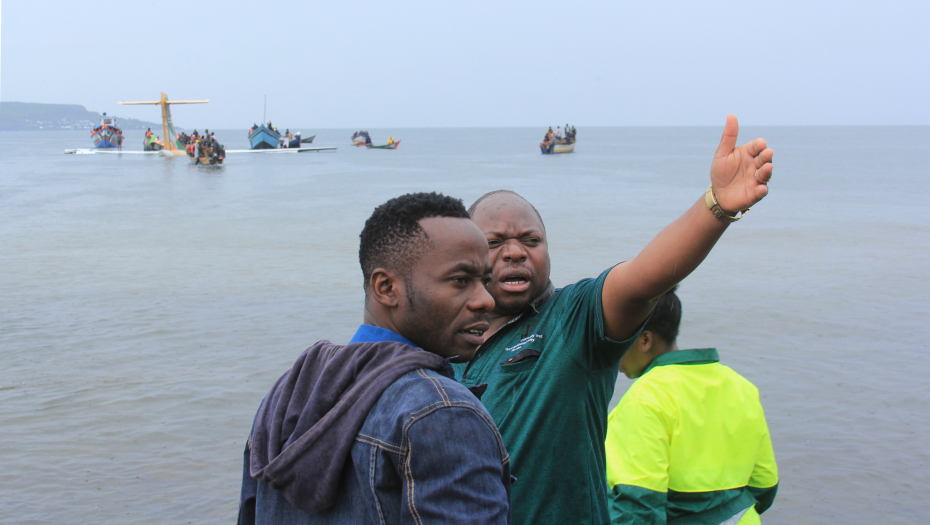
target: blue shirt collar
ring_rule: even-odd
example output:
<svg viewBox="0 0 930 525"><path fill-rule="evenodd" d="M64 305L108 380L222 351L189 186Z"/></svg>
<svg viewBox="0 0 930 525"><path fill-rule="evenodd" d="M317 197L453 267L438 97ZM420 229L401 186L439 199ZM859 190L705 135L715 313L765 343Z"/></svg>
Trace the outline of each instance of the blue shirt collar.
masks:
<svg viewBox="0 0 930 525"><path fill-rule="evenodd" d="M366 324L362 324L357 331L348 344L356 343L373 342L392 341L406 344L413 347L417 347L417 345L399 334L389 329Z"/></svg>

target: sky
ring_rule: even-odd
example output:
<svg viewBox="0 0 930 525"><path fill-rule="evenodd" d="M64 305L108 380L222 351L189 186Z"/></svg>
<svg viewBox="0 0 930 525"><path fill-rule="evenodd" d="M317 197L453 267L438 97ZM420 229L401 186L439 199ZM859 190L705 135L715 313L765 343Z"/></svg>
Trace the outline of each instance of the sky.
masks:
<svg viewBox="0 0 930 525"><path fill-rule="evenodd" d="M396 1L284 2L225 0L118 2L4 0L0 12L0 101L80 104L90 110L158 122L158 109L150 106L120 107L116 101L157 100L163 90L170 99L210 99L209 105L174 107L174 122L182 127L246 128L261 120L266 95L268 118L279 126L318 128L463 127L547 126L568 123L578 126L722 126L727 113L735 113L745 125L930 125L930 1L844 2L778 1L707 2L533 1L488 2Z"/></svg>

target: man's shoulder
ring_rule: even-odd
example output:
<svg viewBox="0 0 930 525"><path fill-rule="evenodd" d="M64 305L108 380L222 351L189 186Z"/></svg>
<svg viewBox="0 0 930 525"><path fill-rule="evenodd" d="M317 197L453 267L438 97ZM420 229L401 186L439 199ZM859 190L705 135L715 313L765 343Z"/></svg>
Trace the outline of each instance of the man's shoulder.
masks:
<svg viewBox="0 0 930 525"><path fill-rule="evenodd" d="M555 288L549 297L545 300L544 304L538 306L539 310L549 307L559 308L564 307L573 301L586 297L592 292L601 289L607 276L614 267L605 270L597 276L584 278L560 288Z"/></svg>
<svg viewBox="0 0 930 525"><path fill-rule="evenodd" d="M431 409L449 406L460 406L473 408L481 412L486 413L485 409L478 399L468 388L453 379L435 371L426 369L417 369L403 375L387 388L379 400L378 405L390 405L389 411L409 417L413 417ZM383 410L388 406L382 406Z"/></svg>

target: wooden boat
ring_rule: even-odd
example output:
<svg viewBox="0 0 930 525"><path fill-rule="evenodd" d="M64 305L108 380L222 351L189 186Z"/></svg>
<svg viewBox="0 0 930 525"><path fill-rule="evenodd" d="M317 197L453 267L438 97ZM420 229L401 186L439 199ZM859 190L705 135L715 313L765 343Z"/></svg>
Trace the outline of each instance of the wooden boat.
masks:
<svg viewBox="0 0 930 525"><path fill-rule="evenodd" d="M559 127L554 134L551 127L545 134L544 141L540 143L540 149L542 154L570 153L574 151L576 140L576 132L574 127L570 127L566 123L565 135L563 136Z"/></svg>
<svg viewBox="0 0 930 525"><path fill-rule="evenodd" d="M92 130L91 137L96 148L115 148L119 147L122 137L122 131L115 123L115 119L111 117L107 117L105 111L102 116L100 124Z"/></svg>
<svg viewBox="0 0 930 525"><path fill-rule="evenodd" d="M298 132L292 136L292 138L287 144L287 148L300 148L300 145L306 143L311 143L315 137L315 135L307 139L301 137L301 134ZM284 143L282 138L281 146L283 147Z"/></svg>
<svg viewBox="0 0 930 525"><path fill-rule="evenodd" d="M560 141L558 139L554 139L547 142L540 143L541 154L572 153L575 146L575 141L571 140L570 142Z"/></svg>
<svg viewBox="0 0 930 525"><path fill-rule="evenodd" d="M275 149L279 146L281 134L264 124L249 131L249 135L250 145L251 149Z"/></svg>
<svg viewBox="0 0 930 525"><path fill-rule="evenodd" d="M149 139L145 138L143 140L143 151L149 152L150 151L154 151L156 152L164 149L164 145L158 142L151 142Z"/></svg>
<svg viewBox="0 0 930 525"><path fill-rule="evenodd" d="M353 134L352 141L353 145L358 147L365 146L371 143L371 139L369 133L366 131L358 131Z"/></svg>
<svg viewBox="0 0 930 525"><path fill-rule="evenodd" d="M381 145L366 144L366 147L370 149L396 149L401 141L397 140L392 143Z"/></svg>
<svg viewBox="0 0 930 525"><path fill-rule="evenodd" d="M197 157L188 155L189 159L192 165L199 167L208 168L218 168L223 166L224 157Z"/></svg>
<svg viewBox="0 0 930 525"><path fill-rule="evenodd" d="M197 145L188 145L186 152L191 164L200 167L210 167L215 168L222 167L225 157L225 150L220 146L217 151L210 147L206 147L206 152Z"/></svg>

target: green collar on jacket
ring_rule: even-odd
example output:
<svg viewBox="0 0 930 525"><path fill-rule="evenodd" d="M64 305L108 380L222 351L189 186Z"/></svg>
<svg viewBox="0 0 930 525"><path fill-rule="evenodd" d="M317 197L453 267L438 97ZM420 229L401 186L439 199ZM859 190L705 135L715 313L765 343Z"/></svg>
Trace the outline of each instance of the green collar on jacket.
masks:
<svg viewBox="0 0 930 525"><path fill-rule="evenodd" d="M712 363L719 362L719 356L716 348L706 348L704 349L676 350L661 355L654 359L643 373L644 375L654 368L659 366L680 364L685 365L707 364Z"/></svg>

